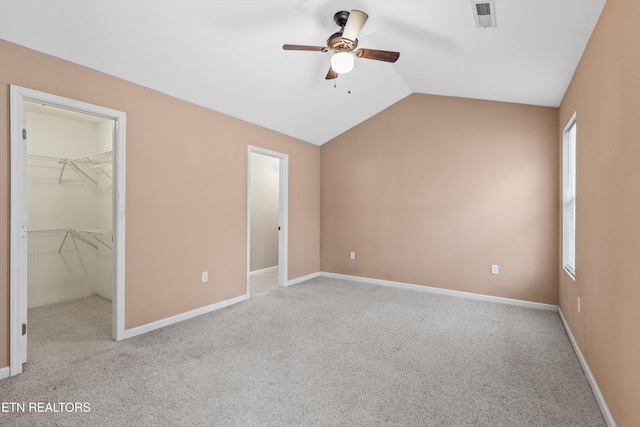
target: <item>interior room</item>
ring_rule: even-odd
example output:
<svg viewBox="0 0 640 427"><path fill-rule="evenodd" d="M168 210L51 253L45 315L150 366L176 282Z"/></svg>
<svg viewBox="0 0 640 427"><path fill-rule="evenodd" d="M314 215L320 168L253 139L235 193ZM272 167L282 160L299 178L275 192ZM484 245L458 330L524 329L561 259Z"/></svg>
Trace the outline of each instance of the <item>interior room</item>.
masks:
<svg viewBox="0 0 640 427"><path fill-rule="evenodd" d="M511 0L190 2L22 1L0 0L0 353L0 425L520 425L634 426L640 424L640 278L639 173L640 55L640 2L633 0Z"/></svg>
<svg viewBox="0 0 640 427"><path fill-rule="evenodd" d="M279 284L279 259L280 197L280 159L263 154L250 153L249 177L249 210L250 214L249 227L249 268L251 279L249 280L250 288L249 294L276 288Z"/></svg>

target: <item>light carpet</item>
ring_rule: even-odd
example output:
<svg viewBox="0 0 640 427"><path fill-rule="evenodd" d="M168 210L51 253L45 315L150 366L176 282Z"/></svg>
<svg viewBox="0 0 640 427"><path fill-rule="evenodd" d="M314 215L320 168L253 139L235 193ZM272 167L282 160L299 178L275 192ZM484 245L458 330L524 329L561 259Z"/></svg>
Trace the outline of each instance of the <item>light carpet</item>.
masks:
<svg viewBox="0 0 640 427"><path fill-rule="evenodd" d="M89 402L91 412L63 413L0 413L0 424L16 426L54 425L221 426L606 426L557 313L320 277L288 288L260 294L245 302L118 343L110 340L110 301L95 297L30 310L30 357L24 373L0 382L0 399L4 402Z"/></svg>

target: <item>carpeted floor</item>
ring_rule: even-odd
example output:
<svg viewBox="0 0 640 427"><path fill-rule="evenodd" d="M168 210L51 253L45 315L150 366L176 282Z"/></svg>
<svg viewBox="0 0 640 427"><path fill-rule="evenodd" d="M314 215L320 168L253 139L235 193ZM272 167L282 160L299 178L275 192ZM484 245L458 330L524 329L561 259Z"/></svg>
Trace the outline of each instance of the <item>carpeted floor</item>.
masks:
<svg viewBox="0 0 640 427"><path fill-rule="evenodd" d="M30 310L30 357L24 373L0 382L0 399L4 402L89 402L90 413L0 413L0 424L16 426L52 425L221 426L476 426L606 426L557 313L324 278L318 278L290 287L257 294L245 302L119 343L110 340L110 302L97 297Z"/></svg>
<svg viewBox="0 0 640 427"><path fill-rule="evenodd" d="M250 277L250 297L259 296L270 292L277 289L279 286L279 272L278 268L274 268L274 269L258 273Z"/></svg>

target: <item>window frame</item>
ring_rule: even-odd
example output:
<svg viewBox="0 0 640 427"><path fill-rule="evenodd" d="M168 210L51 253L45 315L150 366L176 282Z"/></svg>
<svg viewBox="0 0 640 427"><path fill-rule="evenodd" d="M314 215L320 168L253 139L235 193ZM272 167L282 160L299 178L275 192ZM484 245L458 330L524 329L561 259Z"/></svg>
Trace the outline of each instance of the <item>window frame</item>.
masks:
<svg viewBox="0 0 640 427"><path fill-rule="evenodd" d="M576 113L574 113L564 129L563 134L563 143L562 174L563 178L562 221L563 230L562 239L562 262L563 268L575 281L576 273L576 207L577 193L576 189L577 179L576 159L577 149L577 126Z"/></svg>

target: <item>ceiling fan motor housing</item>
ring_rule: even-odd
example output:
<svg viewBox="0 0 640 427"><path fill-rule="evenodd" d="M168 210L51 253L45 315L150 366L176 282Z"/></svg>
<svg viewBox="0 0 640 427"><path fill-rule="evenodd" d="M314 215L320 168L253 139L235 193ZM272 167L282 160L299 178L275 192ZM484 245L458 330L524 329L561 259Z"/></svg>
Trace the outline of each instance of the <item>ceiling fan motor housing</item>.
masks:
<svg viewBox="0 0 640 427"><path fill-rule="evenodd" d="M346 11L338 11L334 16L334 21L339 27L344 28L346 24L350 14L350 12Z"/></svg>
<svg viewBox="0 0 640 427"><path fill-rule="evenodd" d="M350 51L356 48L358 43L357 39L350 44L345 43L342 37L344 29L350 16L350 12L344 10L335 13L334 17L334 21L341 29L341 30L331 35L327 40L327 45L331 50L338 51Z"/></svg>
<svg viewBox="0 0 640 427"><path fill-rule="evenodd" d="M350 51L356 48L358 44L357 38L352 44L346 44L343 40L342 36L343 32L341 31L335 33L328 38L327 42L327 46L332 50L348 50Z"/></svg>

